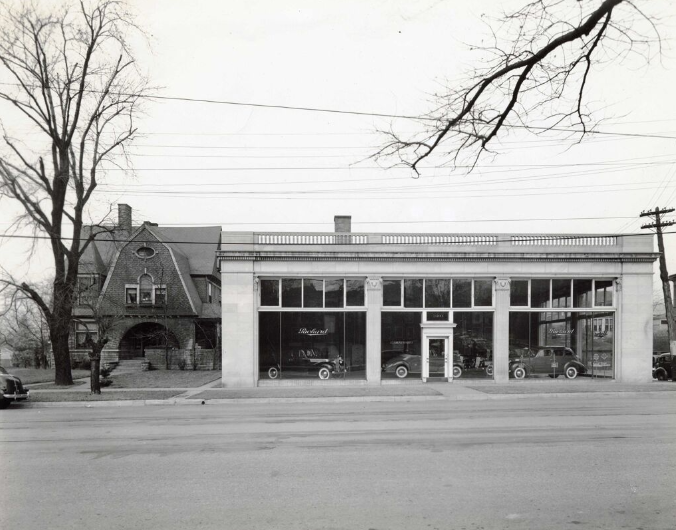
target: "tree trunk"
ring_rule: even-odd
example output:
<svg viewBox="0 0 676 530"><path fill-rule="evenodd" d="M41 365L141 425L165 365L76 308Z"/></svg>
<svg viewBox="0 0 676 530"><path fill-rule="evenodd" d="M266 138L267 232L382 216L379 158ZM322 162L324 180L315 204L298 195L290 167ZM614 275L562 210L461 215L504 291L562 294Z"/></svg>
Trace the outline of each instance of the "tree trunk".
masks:
<svg viewBox="0 0 676 530"><path fill-rule="evenodd" d="M100 355L96 355L90 354L90 367L90 388L91 394L101 394L100 375Z"/></svg>
<svg viewBox="0 0 676 530"><path fill-rule="evenodd" d="M55 371L55 385L73 385L69 347L68 345L69 331L66 326L53 324L55 325L50 326L50 336L53 350Z"/></svg>
<svg viewBox="0 0 676 530"><path fill-rule="evenodd" d="M71 361L68 341L72 319L72 295L77 275L77 270L69 283L55 280L53 286L53 294L52 309L48 323L53 351L55 368L55 385L72 385Z"/></svg>

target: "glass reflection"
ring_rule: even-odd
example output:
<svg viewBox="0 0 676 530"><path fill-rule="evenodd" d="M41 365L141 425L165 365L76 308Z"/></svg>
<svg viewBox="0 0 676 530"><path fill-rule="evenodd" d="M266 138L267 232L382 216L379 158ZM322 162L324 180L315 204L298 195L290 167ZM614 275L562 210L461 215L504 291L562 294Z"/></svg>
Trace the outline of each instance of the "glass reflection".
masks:
<svg viewBox="0 0 676 530"><path fill-rule="evenodd" d="M329 379L337 377L360 379L365 378L366 312L260 312L259 317L259 371L261 379Z"/></svg>
<svg viewBox="0 0 676 530"><path fill-rule="evenodd" d="M386 379L392 379L412 377L421 378L421 330L422 312L383 312L381 316L381 364L382 370L381 378Z"/></svg>
<svg viewBox="0 0 676 530"><path fill-rule="evenodd" d="M542 377L574 379L581 377L594 377L613 378L614 358L614 314L609 312L532 312L521 313L511 312L509 319L509 360L510 376L520 379L527 377Z"/></svg>
<svg viewBox="0 0 676 530"><path fill-rule="evenodd" d="M456 325L453 336L453 352L454 378L493 378L493 312L454 312L453 318Z"/></svg>

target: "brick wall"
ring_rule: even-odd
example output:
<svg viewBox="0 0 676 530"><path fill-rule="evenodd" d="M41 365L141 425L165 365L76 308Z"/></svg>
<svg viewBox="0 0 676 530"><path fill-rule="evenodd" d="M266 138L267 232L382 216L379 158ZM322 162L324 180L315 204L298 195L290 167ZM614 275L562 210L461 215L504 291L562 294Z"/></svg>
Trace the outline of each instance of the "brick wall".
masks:
<svg viewBox="0 0 676 530"><path fill-rule="evenodd" d="M138 284L140 275L147 274L152 275L154 285L167 285L167 303L166 314L172 316L194 314L188 298L168 248L156 239L149 231L144 229L131 241L122 248L115 264L114 269L108 279L103 305L107 314L156 316L165 314L165 309L161 307L143 306L127 306L125 298L125 284ZM156 252L153 257L144 259L137 256L136 251L141 247L150 247ZM190 277L185 280L191 281Z"/></svg>

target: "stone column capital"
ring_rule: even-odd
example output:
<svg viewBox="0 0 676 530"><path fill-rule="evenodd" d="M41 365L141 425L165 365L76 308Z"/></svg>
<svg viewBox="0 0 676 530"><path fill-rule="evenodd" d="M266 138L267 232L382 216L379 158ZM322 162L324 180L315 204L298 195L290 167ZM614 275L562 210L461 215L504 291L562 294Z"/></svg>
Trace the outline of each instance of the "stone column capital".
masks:
<svg viewBox="0 0 676 530"><path fill-rule="evenodd" d="M373 291L379 291L382 287L382 278L378 277L368 277L366 281L366 285L368 290Z"/></svg>
<svg viewBox="0 0 676 530"><path fill-rule="evenodd" d="M496 291L509 291L511 282L510 278L495 278L494 282Z"/></svg>
<svg viewBox="0 0 676 530"><path fill-rule="evenodd" d="M617 292L621 292L622 290L622 280L621 278L617 278L616 280L615 278L615 289Z"/></svg>

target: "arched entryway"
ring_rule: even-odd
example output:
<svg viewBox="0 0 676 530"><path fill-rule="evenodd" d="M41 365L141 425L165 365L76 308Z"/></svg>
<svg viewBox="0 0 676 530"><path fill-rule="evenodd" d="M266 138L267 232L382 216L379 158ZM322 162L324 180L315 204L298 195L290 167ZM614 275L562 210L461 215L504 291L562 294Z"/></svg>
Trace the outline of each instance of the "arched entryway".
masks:
<svg viewBox="0 0 676 530"><path fill-rule="evenodd" d="M137 358L145 355L145 348L163 348L168 345L171 348L179 348L179 342L174 333L161 324L154 322L144 322L136 325L132 327L125 333L120 342L119 349L120 360Z"/></svg>

